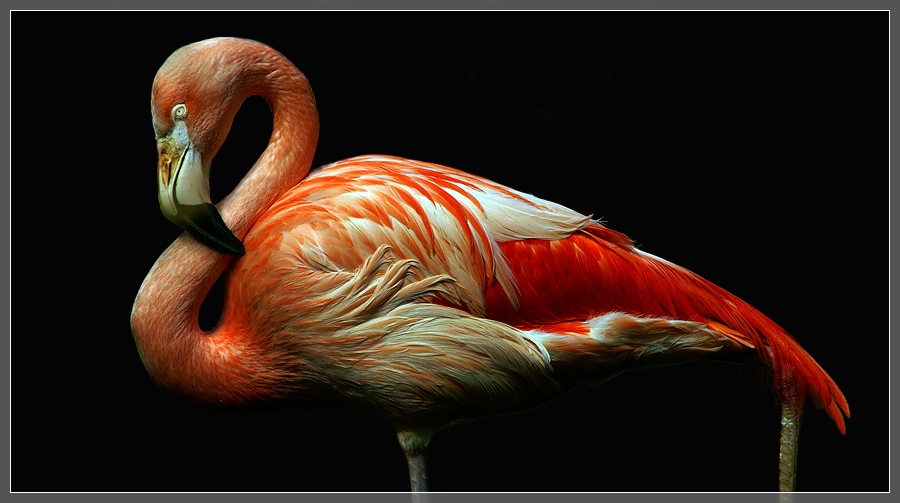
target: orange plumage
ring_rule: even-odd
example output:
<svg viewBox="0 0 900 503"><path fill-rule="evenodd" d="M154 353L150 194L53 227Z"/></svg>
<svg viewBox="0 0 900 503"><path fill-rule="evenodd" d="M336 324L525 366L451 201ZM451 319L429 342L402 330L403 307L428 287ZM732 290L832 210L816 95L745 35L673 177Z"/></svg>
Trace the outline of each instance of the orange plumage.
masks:
<svg viewBox="0 0 900 503"><path fill-rule="evenodd" d="M447 425L487 415L520 410L545 402L581 382L600 383L630 368L678 363L697 358L753 358L772 370L783 417L781 489L792 489L797 429L806 397L829 414L843 433L849 406L834 381L783 329L748 304L688 270L636 249L629 238L565 207L452 168L389 156L362 156L309 171L319 125L313 95L305 78L284 56L259 43L237 39L213 39L181 48L163 65L154 83L153 116L160 152L160 204L167 217L189 230L162 255L140 289L132 315L133 334L147 369L161 386L183 399L204 406L239 408L348 404L366 409L394 426L409 462L413 490L427 491L424 452L432 435ZM261 94L272 104L274 124L271 142L249 174L216 211L209 201L207 171L242 100L252 94ZM224 311L218 326L208 334L197 327L198 308L211 285L228 268Z"/></svg>

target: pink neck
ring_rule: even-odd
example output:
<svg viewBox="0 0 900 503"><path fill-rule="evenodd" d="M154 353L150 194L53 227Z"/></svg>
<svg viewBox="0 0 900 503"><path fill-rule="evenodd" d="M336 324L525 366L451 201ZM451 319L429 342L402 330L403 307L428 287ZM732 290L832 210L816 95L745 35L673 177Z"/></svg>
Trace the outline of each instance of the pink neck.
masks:
<svg viewBox="0 0 900 503"><path fill-rule="evenodd" d="M160 386L182 399L194 403L219 406L240 405L267 398L271 388L266 386L266 376L278 380L275 370L265 368L265 355L230 347L240 344L242 327L220 325L210 332L202 332L198 323L200 307L209 290L233 258L212 250L185 233L167 248L154 265L140 288L134 304L131 320L133 334L141 357L149 373ZM235 190L218 205L223 219L236 236L243 239L257 219L288 189L301 181L309 171L318 135L318 119L312 92L304 76L290 63L281 56L276 61L282 71L271 72L272 56L268 55L268 66L259 65L259 85L236 94L239 103L251 94L261 94L269 102L274 114L273 130L268 147ZM222 123L230 125L238 107L234 106L234 113Z"/></svg>

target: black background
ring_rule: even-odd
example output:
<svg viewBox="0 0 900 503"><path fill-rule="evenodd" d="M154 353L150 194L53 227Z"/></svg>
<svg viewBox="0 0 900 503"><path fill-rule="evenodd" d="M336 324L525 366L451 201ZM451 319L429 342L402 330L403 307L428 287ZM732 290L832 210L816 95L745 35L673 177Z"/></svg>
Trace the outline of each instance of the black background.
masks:
<svg viewBox="0 0 900 503"><path fill-rule="evenodd" d="M221 12L12 13L12 188L16 244L12 270L16 300L11 335L11 491L403 491L409 488L405 463L392 431L370 417L350 409L226 414L195 410L160 393L143 369L130 334L129 317L134 294L156 258L180 231L160 215L155 194L155 146L149 112L150 84L164 58L181 45L213 36L241 36L264 41L284 53L309 77L316 95L322 123L315 165L365 153L393 154L458 167L602 218L650 252L687 267L745 299L790 331L842 387L854 414L843 437L823 412L809 408L800 439L798 489L805 491L886 491L888 487L888 149L888 13L840 12L458 12ZM752 367L700 362L625 374L602 388L582 388L540 409L449 428L434 438L430 459L432 487L437 491L770 491L777 488L779 416ZM266 145L271 123L264 101L249 99L213 166L213 196L223 198Z"/></svg>

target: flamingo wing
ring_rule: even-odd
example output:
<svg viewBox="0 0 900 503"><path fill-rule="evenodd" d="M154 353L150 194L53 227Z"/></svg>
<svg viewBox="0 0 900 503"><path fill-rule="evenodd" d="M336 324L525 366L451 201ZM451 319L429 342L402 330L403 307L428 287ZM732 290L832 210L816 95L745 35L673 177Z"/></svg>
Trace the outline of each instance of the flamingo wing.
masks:
<svg viewBox="0 0 900 503"><path fill-rule="evenodd" d="M497 287L490 287L486 293L489 316L524 329L531 328L558 334L597 333L596 326L602 326L610 333L624 334L642 327L634 340L623 346L633 351L646 351L648 343L665 345L667 351L680 345L694 345L693 349L718 351L720 347L707 345L718 338L704 339L700 344L681 333L684 328L672 320L701 324L703 332L715 334L727 340L721 347L725 354L755 349L761 360L770 364L775 375L776 390L782 399L797 395L801 401L809 394L817 408L824 408L841 432L845 432L844 415L850 415L846 399L832 379L796 341L778 325L744 301L687 269L635 248L630 240L618 232L593 223L563 239L552 241L525 239L501 243L500 249L509 265L519 291L519 306L509 303ZM674 323L662 339L650 336L649 327L659 328ZM613 318L620 326L610 332L608 321Z"/></svg>
<svg viewBox="0 0 900 503"><path fill-rule="evenodd" d="M433 164L386 156L364 156L334 163L314 171L269 210L244 240L248 249L264 244L259 239L280 239L279 267L285 272L313 268L350 280L351 272L388 247L398 260L412 260L415 279L430 285L408 302L430 302L460 308L471 315L519 329L518 345L537 344L548 357L557 381L603 381L625 369L645 365L668 364L718 352L724 355L754 351L775 370L775 384L780 396L810 396L844 431L843 414L849 413L845 399L831 378L783 329L740 299L690 271L635 248L630 239L586 216L554 203L503 186L465 172ZM482 334L506 333L498 324L493 331L481 326ZM247 270L254 257L241 259ZM461 320L456 313L443 318Z"/></svg>

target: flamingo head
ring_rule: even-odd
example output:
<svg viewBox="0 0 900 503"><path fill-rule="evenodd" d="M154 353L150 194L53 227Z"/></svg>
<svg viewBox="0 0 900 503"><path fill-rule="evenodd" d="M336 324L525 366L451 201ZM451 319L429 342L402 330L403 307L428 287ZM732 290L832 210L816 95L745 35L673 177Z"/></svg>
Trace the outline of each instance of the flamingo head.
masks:
<svg viewBox="0 0 900 503"><path fill-rule="evenodd" d="M166 218L189 232L203 243L221 252L237 255L244 255L243 244L226 225L210 196L209 176L211 161L226 138L237 110L246 95L239 97L241 83L245 82L240 73L243 66L238 53L229 53L229 39L214 39L185 46L171 55L159 70L153 84L151 104L158 155L158 194L161 211Z"/></svg>

